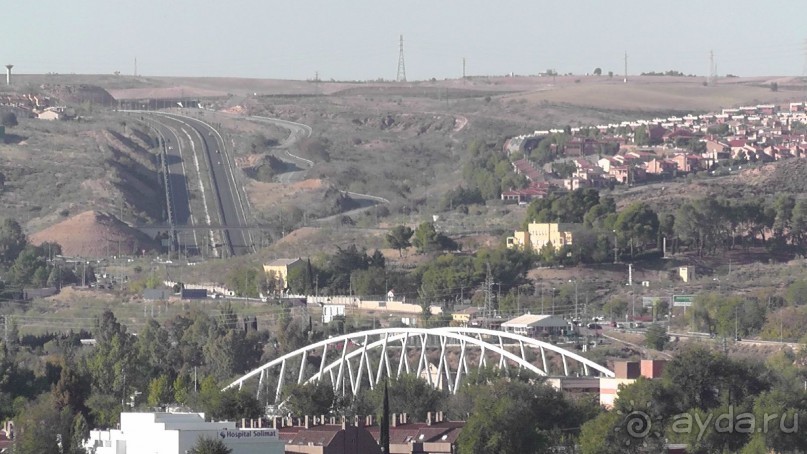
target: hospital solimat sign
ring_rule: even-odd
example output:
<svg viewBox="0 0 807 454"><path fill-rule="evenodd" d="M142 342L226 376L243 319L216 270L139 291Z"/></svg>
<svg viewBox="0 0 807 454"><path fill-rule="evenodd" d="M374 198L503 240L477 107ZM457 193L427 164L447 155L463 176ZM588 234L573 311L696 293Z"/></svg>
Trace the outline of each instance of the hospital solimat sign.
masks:
<svg viewBox="0 0 807 454"><path fill-rule="evenodd" d="M236 430L236 431L224 429L219 432L219 437L222 439L238 439L261 438L277 438L278 436L277 430L273 429L259 430Z"/></svg>

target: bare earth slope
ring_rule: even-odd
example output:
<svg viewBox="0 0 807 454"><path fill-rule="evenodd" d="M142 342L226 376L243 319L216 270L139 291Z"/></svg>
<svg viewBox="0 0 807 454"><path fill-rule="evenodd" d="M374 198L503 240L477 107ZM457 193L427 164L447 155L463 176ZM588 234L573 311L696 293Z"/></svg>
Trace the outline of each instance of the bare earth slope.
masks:
<svg viewBox="0 0 807 454"><path fill-rule="evenodd" d="M97 211L86 211L29 236L29 240L35 244L40 244L44 242L56 242L62 246L63 254L70 256L93 257L101 257L120 254L131 255L139 254L144 250L148 252L157 248L155 241L139 231L130 227L109 214Z"/></svg>

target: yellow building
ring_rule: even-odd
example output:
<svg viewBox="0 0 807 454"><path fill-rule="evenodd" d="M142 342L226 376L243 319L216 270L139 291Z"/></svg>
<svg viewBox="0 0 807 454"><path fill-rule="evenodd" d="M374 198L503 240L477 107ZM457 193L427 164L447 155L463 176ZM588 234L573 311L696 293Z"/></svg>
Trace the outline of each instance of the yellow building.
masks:
<svg viewBox="0 0 807 454"><path fill-rule="evenodd" d="M468 326L471 319L475 317L479 311L479 309L475 307L470 307L459 311L452 313L452 321L456 324L460 326Z"/></svg>
<svg viewBox="0 0 807 454"><path fill-rule="evenodd" d="M529 223L527 231L515 231L513 236L507 238L507 248L513 248L530 249L536 252L540 251L546 244L551 244L555 250L559 250L564 246L573 244L573 231L575 224L543 223Z"/></svg>
<svg viewBox="0 0 807 454"><path fill-rule="evenodd" d="M277 259L267 264L263 265L263 269L268 276L273 273L276 278L280 280L281 288L285 289L288 287L287 278L290 271L302 268L307 264L300 258L296 258L294 259Z"/></svg>

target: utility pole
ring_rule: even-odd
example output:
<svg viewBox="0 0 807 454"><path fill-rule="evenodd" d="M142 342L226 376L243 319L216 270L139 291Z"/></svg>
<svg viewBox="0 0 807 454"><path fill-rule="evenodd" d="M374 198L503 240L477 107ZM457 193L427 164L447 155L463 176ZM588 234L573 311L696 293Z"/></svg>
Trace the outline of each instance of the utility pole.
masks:
<svg viewBox="0 0 807 454"><path fill-rule="evenodd" d="M492 305L491 303L492 297L492 279L490 266L489 261L486 265L485 295L485 307L484 311L485 325L487 328L487 320L489 316L489 312Z"/></svg>
<svg viewBox="0 0 807 454"><path fill-rule="evenodd" d="M134 60L134 71L133 76L136 77L137 77L137 57L135 57Z"/></svg>
<svg viewBox="0 0 807 454"><path fill-rule="evenodd" d="M462 78L465 79L466 79L466 59L464 56L462 59Z"/></svg>

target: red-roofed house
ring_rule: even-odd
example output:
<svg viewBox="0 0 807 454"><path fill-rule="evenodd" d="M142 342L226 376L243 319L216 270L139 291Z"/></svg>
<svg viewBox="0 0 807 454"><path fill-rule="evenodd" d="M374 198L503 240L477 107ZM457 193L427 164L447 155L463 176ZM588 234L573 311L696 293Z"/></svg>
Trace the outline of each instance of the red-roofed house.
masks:
<svg viewBox="0 0 807 454"><path fill-rule="evenodd" d="M702 170L701 169L700 157L693 155L689 154L681 153L676 155L670 160L676 163L677 168L679 172L690 172L698 170Z"/></svg>
<svg viewBox="0 0 807 454"><path fill-rule="evenodd" d="M676 170L676 165L674 162L657 158L655 158L645 163L645 170L647 174L658 175L666 175L671 174Z"/></svg>
<svg viewBox="0 0 807 454"><path fill-rule="evenodd" d="M503 191L501 195L501 200L515 202L521 204L528 203L535 199L540 199L545 197L549 194L551 186L546 182L532 182L527 188L517 189L512 189L508 191Z"/></svg>
<svg viewBox="0 0 807 454"><path fill-rule="evenodd" d="M286 453L311 454L369 454L380 453L380 426L373 416L355 417L351 426L344 419L337 425L337 418L320 416L299 418L275 418L274 426L278 431L280 438L286 442ZM465 425L465 421L446 421L442 412L429 412L424 423L410 422L406 414L390 414L390 454L452 454L456 452L456 441Z"/></svg>
<svg viewBox="0 0 807 454"><path fill-rule="evenodd" d="M380 454L381 450L377 442L364 426L366 421L356 416L355 424L351 426L343 419L340 424L336 424L335 418L313 417L307 416L303 418L282 418L280 422L275 418L274 428L278 430L279 438L285 442L285 453L308 454Z"/></svg>

